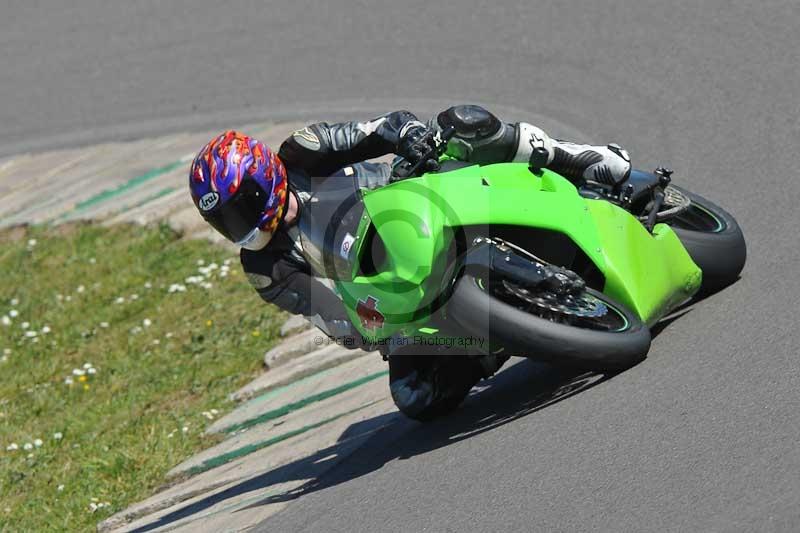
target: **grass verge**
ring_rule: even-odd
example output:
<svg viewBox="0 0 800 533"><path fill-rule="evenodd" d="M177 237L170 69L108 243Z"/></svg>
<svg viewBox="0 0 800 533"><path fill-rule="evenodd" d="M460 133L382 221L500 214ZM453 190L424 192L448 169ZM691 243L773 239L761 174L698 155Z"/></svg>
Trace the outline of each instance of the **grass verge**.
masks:
<svg viewBox="0 0 800 533"><path fill-rule="evenodd" d="M263 305L242 275L237 259L228 252L205 241L185 240L166 226L140 227L81 224L57 227L17 229L0 233L0 492L0 529L11 531L93 530L97 522L152 493L163 482L165 471L210 443L201 433L211 420L231 407L226 395L255 377L261 366L261 355L277 335L279 314L271 306Z"/></svg>

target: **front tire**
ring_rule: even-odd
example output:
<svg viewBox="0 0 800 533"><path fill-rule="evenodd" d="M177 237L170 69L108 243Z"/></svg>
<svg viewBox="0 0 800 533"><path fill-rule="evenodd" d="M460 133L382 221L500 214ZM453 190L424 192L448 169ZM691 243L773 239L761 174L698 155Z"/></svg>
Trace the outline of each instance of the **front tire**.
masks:
<svg viewBox="0 0 800 533"><path fill-rule="evenodd" d="M488 289L482 281L466 272L457 283L448 305L448 314L465 331L471 335L486 339L493 345L502 346L508 355L519 355L547 362L564 367L605 371L618 371L632 366L645 358L651 342L650 330L636 315L604 294L589 288L584 289L591 297L599 300L620 317L621 327L607 331L576 326L554 321L531 313L502 299Z"/></svg>
<svg viewBox="0 0 800 533"><path fill-rule="evenodd" d="M738 279L746 261L746 246L743 234L737 222L732 215L706 198L674 185L669 185L692 200L689 209L667 222L675 232L693 260L702 271L702 283L698 295L705 296L716 292L733 283Z"/></svg>

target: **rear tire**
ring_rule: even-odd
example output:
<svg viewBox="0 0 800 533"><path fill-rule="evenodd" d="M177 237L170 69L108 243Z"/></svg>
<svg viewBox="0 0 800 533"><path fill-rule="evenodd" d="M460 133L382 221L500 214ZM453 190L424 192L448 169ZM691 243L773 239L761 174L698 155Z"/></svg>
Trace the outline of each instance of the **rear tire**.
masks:
<svg viewBox="0 0 800 533"><path fill-rule="evenodd" d="M617 331L606 331L584 328L552 321L528 312L504 301L483 289L472 275L465 273L457 283L448 305L448 315L471 335L486 339L493 345L503 346L507 355L518 355L544 361L563 367L604 371L618 371L629 367L644 359L649 349L651 338L649 330L635 314L598 291L589 288L585 289L591 296L601 300L624 318L624 328Z"/></svg>
<svg viewBox="0 0 800 533"><path fill-rule="evenodd" d="M675 232L693 260L702 271L702 283L698 295L707 296L733 283L738 279L746 261L746 244L740 227L732 215L706 198L674 185L669 185L690 198L692 203L688 211L667 222Z"/></svg>

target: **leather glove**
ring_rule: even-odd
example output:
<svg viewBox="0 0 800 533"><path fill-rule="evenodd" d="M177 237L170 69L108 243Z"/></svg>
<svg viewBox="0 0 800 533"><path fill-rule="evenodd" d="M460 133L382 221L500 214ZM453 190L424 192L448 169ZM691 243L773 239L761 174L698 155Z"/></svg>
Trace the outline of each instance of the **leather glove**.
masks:
<svg viewBox="0 0 800 533"><path fill-rule="evenodd" d="M397 154L409 162L412 166L418 163L424 159L423 168L427 171L434 171L439 169L433 131L421 123L415 123L403 131L399 144Z"/></svg>

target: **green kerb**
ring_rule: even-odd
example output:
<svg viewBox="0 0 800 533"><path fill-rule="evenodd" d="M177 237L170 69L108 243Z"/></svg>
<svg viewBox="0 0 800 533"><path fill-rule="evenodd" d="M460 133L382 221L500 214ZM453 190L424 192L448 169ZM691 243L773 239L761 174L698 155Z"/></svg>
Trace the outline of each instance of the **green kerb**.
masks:
<svg viewBox="0 0 800 533"><path fill-rule="evenodd" d="M259 450L273 445L290 438L325 425L342 417L346 416L377 403L377 401L373 401L354 409L306 426L281 434L269 439L248 445L217 456L210 459L197 466L193 467L187 471L188 475L192 476L223 465L236 459L243 457Z"/></svg>
<svg viewBox="0 0 800 533"><path fill-rule="evenodd" d="M229 427L224 430L225 433L233 433L240 430L249 428L254 426L283 416L313 403L321 401L347 391L358 387L375 379L388 375L388 371L381 371L347 383L339 386L307 397L301 400L267 412L259 416Z"/></svg>

